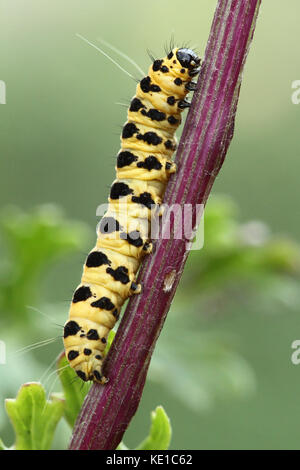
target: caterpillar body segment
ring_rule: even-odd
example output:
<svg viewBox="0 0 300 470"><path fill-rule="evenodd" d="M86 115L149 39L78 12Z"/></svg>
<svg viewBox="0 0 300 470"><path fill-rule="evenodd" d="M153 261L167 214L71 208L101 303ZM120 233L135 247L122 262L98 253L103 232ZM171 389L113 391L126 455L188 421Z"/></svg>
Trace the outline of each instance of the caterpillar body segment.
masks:
<svg viewBox="0 0 300 470"><path fill-rule="evenodd" d="M149 239L151 216L156 209L161 214L163 196L169 176L176 171L176 165L172 162L171 157L176 147L175 131L181 122L181 111L190 104L184 99L188 92L195 89L192 79L199 71L200 60L192 50L175 48L163 59L154 61L145 77L137 84L136 95L132 98L121 137L121 149L117 155L116 170L116 179L112 184L108 200L108 209L98 226L96 245L86 259L80 284L75 291L70 307L69 318L64 327L64 343L66 356L71 366L82 380L86 381L90 380L103 384L107 381L102 372L102 367L108 334L118 320L121 308L127 298L142 291L136 279L142 258L152 252L152 244Z"/></svg>

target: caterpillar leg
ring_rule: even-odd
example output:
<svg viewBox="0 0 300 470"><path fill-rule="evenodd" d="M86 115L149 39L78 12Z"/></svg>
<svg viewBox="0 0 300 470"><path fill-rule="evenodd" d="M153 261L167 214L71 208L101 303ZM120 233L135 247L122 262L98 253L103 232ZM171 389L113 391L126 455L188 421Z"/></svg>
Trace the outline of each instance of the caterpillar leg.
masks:
<svg viewBox="0 0 300 470"><path fill-rule="evenodd" d="M141 284L137 284L134 282L132 282L131 285L131 292L134 294L139 294L141 292L141 288L142 288Z"/></svg>
<svg viewBox="0 0 300 470"><path fill-rule="evenodd" d="M148 242L145 242L143 246L143 251L146 253L144 254L148 254L152 253L153 249L153 243L150 241L146 241Z"/></svg>

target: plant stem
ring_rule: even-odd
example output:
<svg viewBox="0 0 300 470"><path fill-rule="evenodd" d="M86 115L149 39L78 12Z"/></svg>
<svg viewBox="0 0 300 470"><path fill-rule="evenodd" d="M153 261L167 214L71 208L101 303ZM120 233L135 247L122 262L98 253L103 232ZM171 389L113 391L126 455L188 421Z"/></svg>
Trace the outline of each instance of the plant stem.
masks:
<svg viewBox="0 0 300 470"><path fill-rule="evenodd" d="M154 253L143 262L139 275L139 281L143 285L142 293L131 298L108 355L105 365L105 375L109 377L109 382L105 386L93 385L85 400L73 432L70 449L115 449L121 440L124 433L138 406L142 393L151 356L179 282L189 250L185 239L164 238L163 234L170 228L172 233L173 221L163 224L161 237L156 243ZM219 0L217 6L197 86L176 155L177 172L168 184L164 199L166 205L178 204L182 207L186 204L191 204L194 210L197 204L205 204L215 179L222 165L233 134L235 116L244 65L254 31L261 0ZM169 290L163 289L170 273L174 274Z"/></svg>

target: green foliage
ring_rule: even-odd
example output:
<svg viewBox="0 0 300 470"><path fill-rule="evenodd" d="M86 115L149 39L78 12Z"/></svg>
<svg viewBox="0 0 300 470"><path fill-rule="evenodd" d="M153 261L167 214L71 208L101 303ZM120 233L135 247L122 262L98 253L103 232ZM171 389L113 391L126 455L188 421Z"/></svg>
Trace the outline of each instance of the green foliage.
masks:
<svg viewBox="0 0 300 470"><path fill-rule="evenodd" d="M166 328L162 333L160 338L150 366L149 379L163 386L187 407L196 412L204 411L213 407L218 400L249 397L255 390L255 376L249 364L236 350L236 338L229 336L222 332L206 332L200 331L203 327L197 318L198 312L193 310L193 306L189 305L187 316L186 305L182 302L178 302L171 309Z"/></svg>
<svg viewBox="0 0 300 470"><path fill-rule="evenodd" d="M150 429L149 434L134 450L168 450L170 443L172 434L172 430L171 426L170 421L163 407L159 405L151 414L151 425ZM117 450L130 450L122 441L118 446Z"/></svg>
<svg viewBox="0 0 300 470"><path fill-rule="evenodd" d="M6 448L1 439L0 440L0 450L6 450Z"/></svg>
<svg viewBox="0 0 300 470"><path fill-rule="evenodd" d="M235 283L247 282L254 283L255 287L264 280L277 277L282 280L286 278L295 277L300 278L300 248L298 244L287 238L272 235L269 228L263 223L258 221L253 221L246 223L240 223L238 216L238 208L231 199L227 197L216 196L211 198L205 211L205 232L204 249L192 252L187 264L188 268L183 280L184 289L196 290L201 282L201 294L213 290L225 289Z"/></svg>
<svg viewBox="0 0 300 470"><path fill-rule="evenodd" d="M135 450L167 450L170 444L172 432L170 421L163 407L159 405L151 414L151 426L150 431L148 436Z"/></svg>
<svg viewBox="0 0 300 470"><path fill-rule="evenodd" d="M273 236L267 226L261 222L250 222L242 225L238 218L238 208L229 197L211 197L204 215L205 237L203 249L191 252L183 277L176 294L176 301L172 304L165 327L162 332L151 363L148 378L162 385L186 406L195 411L203 411L212 407L219 400L248 397L256 390L255 375L251 367L238 351L238 339L223 332L207 331L207 321L216 314L220 315L229 314L236 310L240 316L246 305L256 310L258 301L262 312L271 313L282 310L282 303L298 309L300 304L299 288L300 266L300 246L293 241L279 236Z"/></svg>
<svg viewBox="0 0 300 470"><path fill-rule="evenodd" d="M87 235L86 227L82 223L66 221L60 209L52 205L41 205L29 213L25 213L15 206L8 206L0 212L0 231L9 251L9 256L6 255L7 249L3 250L0 277L0 311L9 312L6 321L16 326L18 322L26 325L28 318L28 310L26 306L35 302L39 291L40 279L46 268L52 262L81 247L84 239Z"/></svg>
<svg viewBox="0 0 300 470"><path fill-rule="evenodd" d="M41 384L37 383L27 383L22 386L19 391L16 399L6 399L6 410L13 425L16 435L16 441L13 448L17 450L45 450L50 448L54 433L57 425L63 414L64 404L62 400L46 400L46 396L45 391Z"/></svg>

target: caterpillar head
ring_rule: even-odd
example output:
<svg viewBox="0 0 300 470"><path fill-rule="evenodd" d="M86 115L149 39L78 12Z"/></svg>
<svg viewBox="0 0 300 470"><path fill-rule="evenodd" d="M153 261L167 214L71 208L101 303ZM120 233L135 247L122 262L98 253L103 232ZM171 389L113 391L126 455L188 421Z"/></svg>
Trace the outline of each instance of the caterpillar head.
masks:
<svg viewBox="0 0 300 470"><path fill-rule="evenodd" d="M185 48L181 48L177 50L176 55L178 60L182 66L182 67L186 68L191 72L195 71L195 75L198 71L200 71L196 69L200 66L201 60L193 50Z"/></svg>

